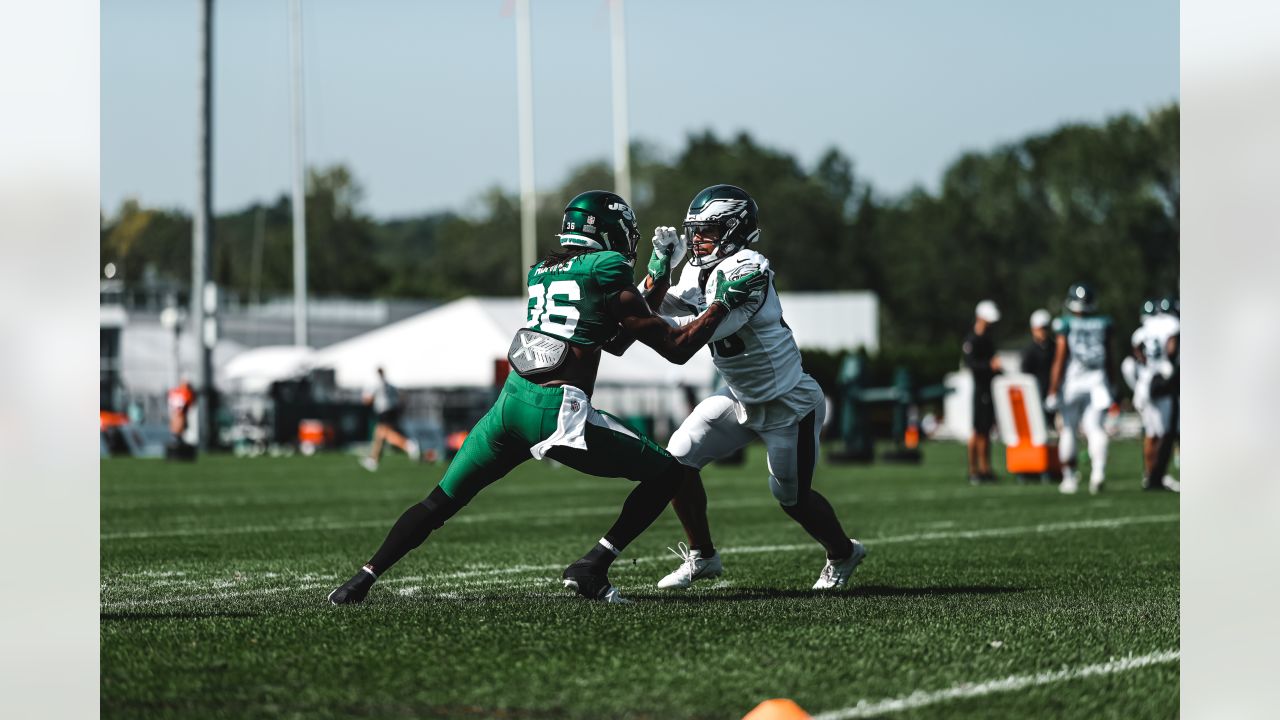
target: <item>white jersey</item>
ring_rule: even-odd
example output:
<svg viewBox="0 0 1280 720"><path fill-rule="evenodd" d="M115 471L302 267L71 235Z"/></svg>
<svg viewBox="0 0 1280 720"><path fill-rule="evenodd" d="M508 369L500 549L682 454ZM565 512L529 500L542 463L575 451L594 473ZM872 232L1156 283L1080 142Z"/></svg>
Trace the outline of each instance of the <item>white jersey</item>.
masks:
<svg viewBox="0 0 1280 720"><path fill-rule="evenodd" d="M1064 315L1054 320L1053 329L1056 334L1065 336L1067 344L1068 356L1063 382L1068 385L1082 385L1106 382L1107 338L1111 331L1112 322L1110 317L1101 315L1078 316L1074 315Z"/></svg>
<svg viewBox="0 0 1280 720"><path fill-rule="evenodd" d="M1148 365L1152 365L1168 358L1167 348L1169 339L1180 334L1180 322L1178 317L1170 314L1158 314L1146 317L1142 324L1133 334L1131 340L1133 347L1141 347Z"/></svg>
<svg viewBox="0 0 1280 720"><path fill-rule="evenodd" d="M1136 381L1134 385L1134 403L1141 411L1152 405L1150 397L1150 388L1153 378L1168 361L1168 343L1169 339L1180 334L1180 322L1178 317L1170 314L1160 314L1146 317L1141 325L1131 336L1131 346L1142 349L1145 362L1136 367ZM1149 434L1162 435L1162 431L1152 428L1167 427L1167 421L1160 425L1147 424Z"/></svg>
<svg viewBox="0 0 1280 720"><path fill-rule="evenodd" d="M372 398L372 407L375 413L382 413L393 409L399 405L399 397L398 390L388 382L382 380L370 388L366 394Z"/></svg>
<svg viewBox="0 0 1280 720"><path fill-rule="evenodd" d="M679 326L686 325L707 308L716 295L716 271L722 271L729 280L759 269L769 273L769 283L760 297L731 311L715 330L710 342L715 366L736 398L742 403L759 404L773 400L793 390L806 375L802 369L801 356L791 331L784 321L768 260L758 252L744 248L710 268L701 268L686 264L678 280L667 293L658 312Z"/></svg>

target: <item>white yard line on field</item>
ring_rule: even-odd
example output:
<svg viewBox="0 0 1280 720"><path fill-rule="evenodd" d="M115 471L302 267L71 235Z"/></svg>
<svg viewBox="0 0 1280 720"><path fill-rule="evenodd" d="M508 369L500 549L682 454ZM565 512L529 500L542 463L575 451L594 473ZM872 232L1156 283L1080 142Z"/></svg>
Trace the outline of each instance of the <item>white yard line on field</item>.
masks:
<svg viewBox="0 0 1280 720"><path fill-rule="evenodd" d="M302 522L220 527L182 527L162 529L105 532L100 534L101 541L286 532L307 532L389 527L393 519L388 517L374 520L339 520L326 522L306 521ZM538 523L573 517L617 515L621 506L614 504L584 507L551 509L536 508L514 511L500 511L460 514L450 520L450 524L465 524L531 518ZM843 503L854 503L868 501L883 504L887 502L928 501L973 498L973 493L965 491L920 491L886 498L861 495L838 495L828 499ZM713 510L774 506L776 502L771 496L716 501L710 505ZM989 496L992 492L984 492L983 496Z"/></svg>
<svg viewBox="0 0 1280 720"><path fill-rule="evenodd" d="M1138 516L973 530L940 531L862 539L872 552L878 545L957 539L976 539L1091 529L1112 529L1132 525L1177 521L1178 514ZM396 583L427 582L442 588L464 587L479 588L501 583L510 584L509 575L560 571L564 563L544 565L480 566L427 576L411 576L382 580L381 584ZM241 591L228 591L237 584L222 578L200 589L221 591L213 594L189 595L176 595L107 602L100 604L103 610L133 608L177 603L222 600L294 590L307 590L331 586L316 584L262 588L247 588ZM726 547L722 551L731 555L816 550L813 543L800 544ZM108 588L143 593L153 588L154 584L122 585L111 582L103 582ZM635 562L651 562L669 559L669 555L655 555L635 558ZM304 579L311 579L318 576L310 575Z"/></svg>
<svg viewBox="0 0 1280 720"><path fill-rule="evenodd" d="M1179 650L1170 650L1139 656L1130 656L1101 663L1032 675L1017 675L990 681L961 683L946 689L934 691L918 690L908 695L875 701L862 700L853 706L812 715L813 720L849 720L855 718L874 717L896 712L915 709L935 704L1067 681L1115 674L1179 660Z"/></svg>

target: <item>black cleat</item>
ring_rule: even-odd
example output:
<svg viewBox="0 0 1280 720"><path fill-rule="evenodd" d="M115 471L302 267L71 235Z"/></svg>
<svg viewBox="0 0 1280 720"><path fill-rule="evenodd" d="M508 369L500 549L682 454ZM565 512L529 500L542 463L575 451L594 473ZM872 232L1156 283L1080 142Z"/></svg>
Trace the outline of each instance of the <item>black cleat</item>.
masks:
<svg viewBox="0 0 1280 720"><path fill-rule="evenodd" d="M628 603L632 602L622 597L609 581L606 573L601 573L584 560L579 560L565 569L562 575L564 586L575 591L579 595L587 599L609 603Z"/></svg>
<svg viewBox="0 0 1280 720"><path fill-rule="evenodd" d="M334 605L355 604L363 601L376 580L375 576L361 568L350 580L328 594L329 601Z"/></svg>

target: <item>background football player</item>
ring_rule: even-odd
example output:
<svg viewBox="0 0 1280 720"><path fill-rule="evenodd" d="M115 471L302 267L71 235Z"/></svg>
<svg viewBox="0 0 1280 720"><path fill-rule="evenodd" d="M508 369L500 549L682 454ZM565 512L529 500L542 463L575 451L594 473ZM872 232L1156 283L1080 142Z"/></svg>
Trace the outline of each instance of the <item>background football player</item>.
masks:
<svg viewBox="0 0 1280 720"><path fill-rule="evenodd" d="M1168 452L1162 463L1159 456L1162 444L1167 444L1171 449L1177 426L1175 381L1177 352L1180 335L1180 322L1176 298L1170 297L1144 303L1143 323L1132 336L1135 365L1134 404L1141 414L1144 428L1143 454L1144 458L1144 488L1150 490L1179 490L1179 482L1165 474L1168 462Z"/></svg>
<svg viewBox="0 0 1280 720"><path fill-rule="evenodd" d="M783 316L767 258L747 247L759 239L758 209L754 200L740 188L724 184L708 187L697 194L689 206L682 239L671 226L657 228L645 286L647 302L678 327L688 327L714 301L721 283L763 272L770 279L762 294L729 313L710 336L714 363L727 385L700 403L671 437L667 450L687 469L688 476L672 502L688 538L688 546L680 545L681 565L657 584L663 588L685 588L697 580L722 574L724 566L714 547L707 517L707 497L698 471L710 462L735 452L757 437L763 440L767 450L770 490L784 511L825 548L827 561L813 587L819 589L842 588L867 552L862 544L848 537L828 500L811 487L825 412L825 396L817 382L802 370L799 350ZM670 276L688 251L689 262L673 287Z"/></svg>
<svg viewBox="0 0 1280 720"><path fill-rule="evenodd" d="M1096 494L1103 489L1109 437L1104 425L1105 414L1119 411L1112 394L1113 370L1111 359L1112 319L1096 313L1096 294L1088 284L1076 283L1069 288L1064 304L1067 313L1055 320L1056 349L1045 407L1050 410L1060 409L1063 425L1059 443L1059 454L1063 469L1063 479L1059 486L1061 492L1071 494L1078 490L1076 438L1077 428L1085 434L1091 466L1090 492Z"/></svg>
<svg viewBox="0 0 1280 720"><path fill-rule="evenodd" d="M653 314L634 284L633 265L639 234L633 212L624 199L610 192L592 191L577 196L567 205L559 238L562 248L531 267L528 274L529 301L526 327L518 331L509 353L512 370L495 404L473 429L437 487L401 515L374 556L349 580L328 596L335 605L362 602L375 580L465 506L480 491L528 459L547 457L591 475L626 478L639 483L626 499L616 522L586 555L563 572L564 584L589 599L625 603L608 579L607 572L617 555L662 513L683 478L683 468L654 441L626 427L615 417L592 408L591 402L602 346L623 329L673 362L684 363L711 338L716 327L768 284L763 271L736 274L732 280L719 275L713 299L699 316L675 328ZM439 338L441 349L450 339Z"/></svg>

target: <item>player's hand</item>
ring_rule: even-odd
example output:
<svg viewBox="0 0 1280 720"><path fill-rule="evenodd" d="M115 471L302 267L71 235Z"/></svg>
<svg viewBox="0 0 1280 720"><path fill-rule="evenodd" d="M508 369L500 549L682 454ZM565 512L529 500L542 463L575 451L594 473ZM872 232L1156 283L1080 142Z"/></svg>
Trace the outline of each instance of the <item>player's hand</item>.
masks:
<svg viewBox="0 0 1280 720"><path fill-rule="evenodd" d="M1058 394L1055 393L1047 395L1044 404L1044 409L1048 412L1055 412L1059 409L1060 403L1060 399Z"/></svg>
<svg viewBox="0 0 1280 720"><path fill-rule="evenodd" d="M716 276L716 289L713 303L721 303L727 310L732 310L743 305L760 296L767 285L769 280L767 272L757 269L730 280L726 278L723 270L718 270Z"/></svg>
<svg viewBox="0 0 1280 720"><path fill-rule="evenodd" d="M648 266L648 275L656 281L661 280L670 281L672 272L679 266L683 259L687 248L683 237L679 235L674 227L657 227L652 238L653 250Z"/></svg>

